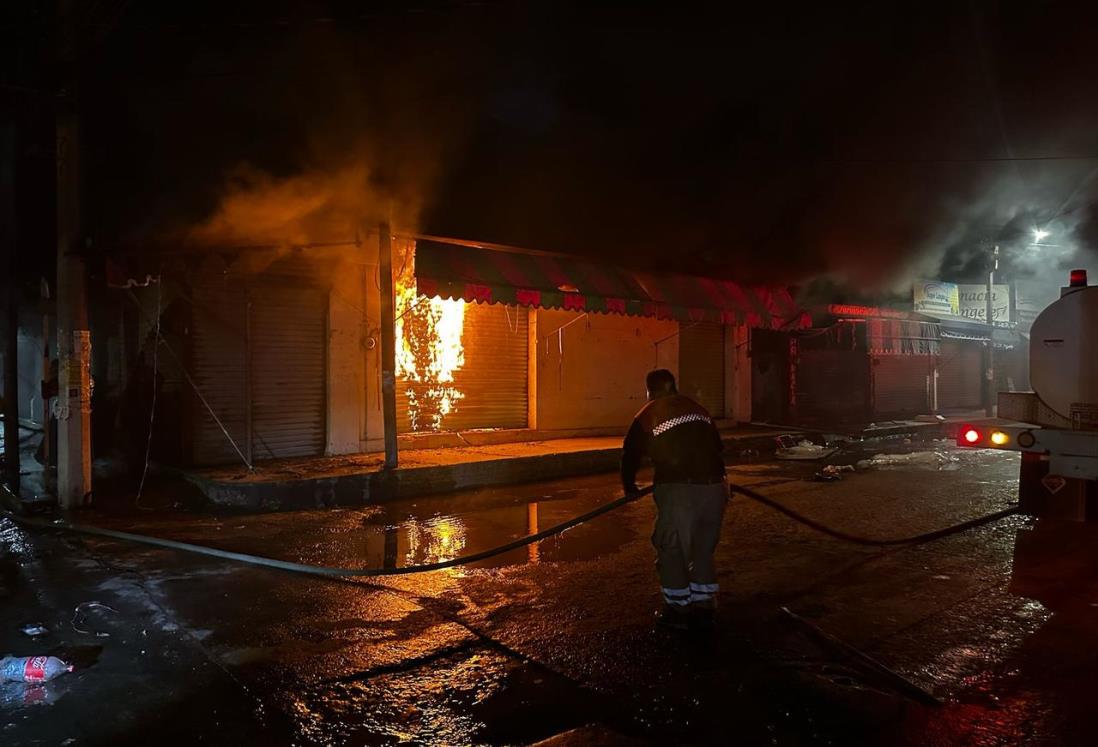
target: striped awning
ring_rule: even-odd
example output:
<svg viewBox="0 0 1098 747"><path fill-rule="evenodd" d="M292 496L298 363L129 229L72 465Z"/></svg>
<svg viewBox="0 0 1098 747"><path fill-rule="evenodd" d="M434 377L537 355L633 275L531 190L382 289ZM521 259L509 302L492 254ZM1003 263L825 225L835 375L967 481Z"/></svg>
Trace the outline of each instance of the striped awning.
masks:
<svg viewBox="0 0 1098 747"><path fill-rule="evenodd" d="M895 319L867 319L867 343L870 354L879 355L937 355L940 351L940 332L938 323L911 320Z"/></svg>
<svg viewBox="0 0 1098 747"><path fill-rule="evenodd" d="M415 272L418 293L427 296L586 312L613 313L683 321L708 321L777 329L796 329L811 326L811 320L783 287L746 287L730 281L692 276L644 274L561 255L514 251L421 240L416 243Z"/></svg>

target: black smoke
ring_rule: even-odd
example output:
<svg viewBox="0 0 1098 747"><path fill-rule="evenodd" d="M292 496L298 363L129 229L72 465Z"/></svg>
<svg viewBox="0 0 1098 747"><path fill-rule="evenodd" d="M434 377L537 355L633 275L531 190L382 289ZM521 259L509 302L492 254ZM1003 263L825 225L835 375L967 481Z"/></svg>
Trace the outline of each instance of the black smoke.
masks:
<svg viewBox="0 0 1098 747"><path fill-rule="evenodd" d="M1092 261L1098 223L1092 207L1098 151L1098 100L1088 94L1098 72L1089 26L1072 7L967 3L902 7L873 3L717 12L696 7L577 3L396 3L202 3L131 5L89 54L85 86L92 230L106 241L189 231L216 223L229 198L262 200L265 190L325 189L337 180L339 197L287 228L276 222L232 220L234 237L283 231L325 240L350 232L356 221L387 217L425 232L584 254L609 261L761 281L797 282L824 276L833 284L889 291L919 276L978 279L989 247L1001 244L1006 266L1033 272ZM1031 246L1034 229L1049 230L1047 254Z"/></svg>

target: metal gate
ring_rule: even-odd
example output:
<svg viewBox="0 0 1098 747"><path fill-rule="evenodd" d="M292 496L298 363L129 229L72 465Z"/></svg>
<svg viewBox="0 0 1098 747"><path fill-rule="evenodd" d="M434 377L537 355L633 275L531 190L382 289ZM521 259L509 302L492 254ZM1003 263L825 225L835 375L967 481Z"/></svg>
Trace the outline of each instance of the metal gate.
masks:
<svg viewBox="0 0 1098 747"><path fill-rule="evenodd" d="M751 420L774 423L786 422L789 415L790 373L790 351L791 341L789 333L762 329L751 329L749 354L751 363L750 379L751 393Z"/></svg>
<svg viewBox="0 0 1098 747"><path fill-rule="evenodd" d="M679 391L704 406L713 417L723 417L725 412L724 347L724 326L718 323L680 323L679 350Z"/></svg>
<svg viewBox="0 0 1098 747"><path fill-rule="evenodd" d="M452 410L440 419L438 430L453 431L490 428L526 428L528 423L528 378L529 374L528 341L528 309L499 304L465 303L461 342L465 363L453 373L454 381L449 384L461 396L454 401ZM413 430L409 395L423 403L432 385L400 379L397 383L398 432L407 433ZM432 430L432 424L428 421L418 423L417 431Z"/></svg>
<svg viewBox="0 0 1098 747"><path fill-rule="evenodd" d="M887 355L872 357L873 402L874 417L899 417L930 413L930 377L933 373L934 355Z"/></svg>
<svg viewBox="0 0 1098 747"><path fill-rule="evenodd" d="M246 296L241 286L220 277L197 284L193 287L189 364L198 391L190 408L191 460L195 465L211 465L241 462L248 449L247 412Z"/></svg>
<svg viewBox="0 0 1098 747"><path fill-rule="evenodd" d="M196 283L192 292L193 307L189 362L200 397L195 393L191 409L191 461L197 465L213 465L261 459L319 455L324 452L326 433L327 294L316 288L267 283L248 286L242 282L219 278Z"/></svg>
<svg viewBox="0 0 1098 747"><path fill-rule="evenodd" d="M940 410L959 409L976 409L982 406L983 346L977 342L943 339L941 343L941 352L938 370L938 406Z"/></svg>
<svg viewBox="0 0 1098 747"><path fill-rule="evenodd" d="M249 376L251 411L250 435L253 458L260 459L323 455L326 435L326 384L327 296L319 290L306 287L264 285L252 288L249 295L248 334L250 355Z"/></svg>
<svg viewBox="0 0 1098 747"><path fill-rule="evenodd" d="M855 422L864 419L867 412L868 395L867 364L866 354L861 350L812 349L803 344L799 349L794 379L796 388L796 415L799 420L810 422Z"/></svg>

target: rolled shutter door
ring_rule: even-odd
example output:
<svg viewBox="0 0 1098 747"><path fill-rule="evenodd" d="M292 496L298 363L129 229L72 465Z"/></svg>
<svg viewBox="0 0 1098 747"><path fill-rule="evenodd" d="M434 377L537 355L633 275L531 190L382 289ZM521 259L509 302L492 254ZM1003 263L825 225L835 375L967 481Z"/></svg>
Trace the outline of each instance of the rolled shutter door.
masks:
<svg viewBox="0 0 1098 747"><path fill-rule="evenodd" d="M796 412L800 419L827 419L839 422L860 420L865 417L868 390L866 353L852 350L812 349L800 349L795 375L796 388Z"/></svg>
<svg viewBox="0 0 1098 747"><path fill-rule="evenodd" d="M466 303L462 330L463 366L455 371L452 385L462 396L454 402L453 410L441 419L440 430L449 431L491 428L526 428L528 421L528 309L496 304ZM397 389L398 432L410 432L413 428L408 406L410 390L420 402L428 401L431 385L399 379ZM424 417L417 430L429 430L428 419Z"/></svg>
<svg viewBox="0 0 1098 747"><path fill-rule="evenodd" d="M191 462L201 466L243 462L239 452L247 453L246 318L246 296L242 286L223 279L208 279L197 282L192 290L191 338L189 348L189 364L197 392L192 392L190 429L191 433Z"/></svg>
<svg viewBox="0 0 1098 747"><path fill-rule="evenodd" d="M314 456L324 454L326 437L326 384L327 294L315 288L277 285L255 286L250 293L249 338L251 352L250 379L252 410L251 440L254 459Z"/></svg>
<svg viewBox="0 0 1098 747"><path fill-rule="evenodd" d="M678 387L680 392L698 402L715 417L723 417L725 412L724 349L724 326L717 323L684 323L680 325L679 346L679 376Z"/></svg>
<svg viewBox="0 0 1098 747"><path fill-rule="evenodd" d="M874 411L876 417L898 417L925 414L930 411L928 392L928 376L932 371L933 357L916 355L894 355L892 356L878 356L873 359Z"/></svg>
<svg viewBox="0 0 1098 747"><path fill-rule="evenodd" d="M941 343L941 353L938 371L938 401L939 409L978 409L982 402L983 349L979 343L944 339Z"/></svg>

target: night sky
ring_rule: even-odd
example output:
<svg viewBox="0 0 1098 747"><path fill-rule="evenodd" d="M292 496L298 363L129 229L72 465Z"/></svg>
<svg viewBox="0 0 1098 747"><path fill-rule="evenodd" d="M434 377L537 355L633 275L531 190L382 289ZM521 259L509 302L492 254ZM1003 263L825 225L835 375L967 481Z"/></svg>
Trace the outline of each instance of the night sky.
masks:
<svg viewBox="0 0 1098 747"><path fill-rule="evenodd" d="M1030 4L821 4L718 12L669 4L637 7L582 3L100 3L82 5L81 98L85 115L88 231L100 245L168 238L239 241L348 239L358 221L392 216L397 228L576 253L622 263L774 282L801 282L824 273L858 287L894 286L915 275L978 278L985 246L999 242L1018 275L1092 259L1098 227L1091 200L1098 163L1098 61L1091 26L1076 8ZM1032 230L1049 229L1048 249L1032 248Z"/></svg>

